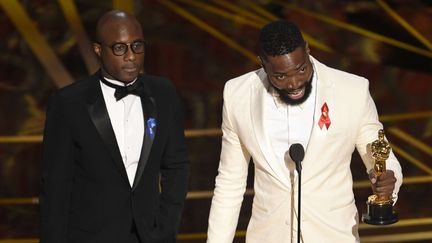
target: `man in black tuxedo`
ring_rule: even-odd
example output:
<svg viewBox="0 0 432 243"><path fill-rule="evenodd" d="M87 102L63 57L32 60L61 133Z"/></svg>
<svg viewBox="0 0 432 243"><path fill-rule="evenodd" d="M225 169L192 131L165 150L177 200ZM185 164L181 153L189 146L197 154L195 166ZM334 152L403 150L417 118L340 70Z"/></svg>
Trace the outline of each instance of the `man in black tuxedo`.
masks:
<svg viewBox="0 0 432 243"><path fill-rule="evenodd" d="M162 78L139 74L144 62L144 41L141 24L132 16L122 11L110 11L101 17L96 28L97 42L92 45L101 63L101 69L95 74L60 90L53 94L48 105L43 146L42 190L40 196L41 218L41 243L121 243L174 242L180 221L181 212L187 190L188 170L189 164L186 151L180 103L174 87L170 82Z"/></svg>

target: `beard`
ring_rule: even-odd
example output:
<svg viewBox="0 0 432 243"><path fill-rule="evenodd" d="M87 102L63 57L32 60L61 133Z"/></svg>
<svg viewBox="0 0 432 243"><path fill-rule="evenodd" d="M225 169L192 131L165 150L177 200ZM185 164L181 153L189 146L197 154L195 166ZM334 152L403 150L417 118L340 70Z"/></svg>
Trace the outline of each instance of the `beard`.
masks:
<svg viewBox="0 0 432 243"><path fill-rule="evenodd" d="M302 97L298 99L294 99L290 98L287 91L282 89L280 89L273 85L272 82L269 82L279 95L279 97L283 103L287 104L288 105L298 105L303 103L308 99L310 95L312 90L312 87L313 71L312 74L310 78L305 84L305 89L303 97Z"/></svg>

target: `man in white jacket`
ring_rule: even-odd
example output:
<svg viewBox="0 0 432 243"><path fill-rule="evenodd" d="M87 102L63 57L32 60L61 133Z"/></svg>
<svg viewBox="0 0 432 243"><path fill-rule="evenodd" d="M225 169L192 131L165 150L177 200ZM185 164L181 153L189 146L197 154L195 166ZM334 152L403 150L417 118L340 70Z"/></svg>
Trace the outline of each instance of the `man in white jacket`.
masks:
<svg viewBox="0 0 432 243"><path fill-rule="evenodd" d="M276 21L265 26L261 31L259 39L259 56L263 68L248 73L227 82L224 91L224 100L222 129L223 133L220 163L210 213L207 243L228 243L233 241L245 189L249 162L252 158L255 171L253 208L246 235L246 243L281 243L297 241L297 202L298 176L287 153L292 144L301 143L305 149L305 156L302 163L301 240L308 243L319 242L359 242L358 229L358 213L354 202L353 183L350 167L352 152L357 149L362 158L371 181L373 192L380 196L391 196L395 202L402 182L401 166L392 152L387 161L387 172L377 178L373 171L373 160L367 146L378 138L378 131L383 128L378 119L377 111L368 89L368 81L364 78L328 67L310 56L308 43L304 41L300 31L296 25L287 21Z"/></svg>

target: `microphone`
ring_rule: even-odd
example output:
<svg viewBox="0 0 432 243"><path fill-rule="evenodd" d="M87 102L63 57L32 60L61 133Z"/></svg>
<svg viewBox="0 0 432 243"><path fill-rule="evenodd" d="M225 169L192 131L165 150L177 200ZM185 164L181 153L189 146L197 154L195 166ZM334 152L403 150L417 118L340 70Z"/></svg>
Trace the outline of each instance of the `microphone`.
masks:
<svg viewBox="0 0 432 243"><path fill-rule="evenodd" d="M298 143L295 143L290 146L289 150L289 154L291 158L295 163L296 165L296 169L298 173L298 211L297 216L298 214L297 220L298 224L297 229L297 242L300 243L301 235L301 163L304 158L305 154L305 153L304 149L302 145Z"/></svg>
<svg viewBox="0 0 432 243"><path fill-rule="evenodd" d="M302 145L298 143L294 143L296 144L292 144L289 149L289 154L292 160L295 162L296 166L296 170L300 173L301 169L301 163L304 158L305 154L304 149Z"/></svg>

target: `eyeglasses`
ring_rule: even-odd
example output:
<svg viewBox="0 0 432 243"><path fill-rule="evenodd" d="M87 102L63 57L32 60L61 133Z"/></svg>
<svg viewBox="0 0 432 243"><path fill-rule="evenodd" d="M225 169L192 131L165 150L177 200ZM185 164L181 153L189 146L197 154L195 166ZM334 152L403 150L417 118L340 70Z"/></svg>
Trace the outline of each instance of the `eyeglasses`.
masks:
<svg viewBox="0 0 432 243"><path fill-rule="evenodd" d="M117 56L121 56L127 53L128 50L130 46L130 48L134 54L140 54L144 53L145 49L145 41L140 40L130 43L116 43L110 46L112 50L112 53Z"/></svg>

